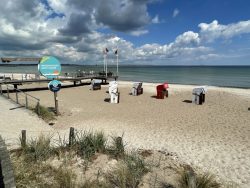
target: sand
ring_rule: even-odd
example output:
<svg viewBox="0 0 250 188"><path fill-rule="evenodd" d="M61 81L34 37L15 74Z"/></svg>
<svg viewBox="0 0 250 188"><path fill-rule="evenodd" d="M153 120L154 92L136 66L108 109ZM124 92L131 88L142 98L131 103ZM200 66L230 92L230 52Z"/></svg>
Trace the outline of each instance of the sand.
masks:
<svg viewBox="0 0 250 188"><path fill-rule="evenodd" d="M176 153L176 159L210 172L214 174L222 181L233 182L238 184L242 187L250 187L250 112L248 109L250 106L250 89L244 89L209 87L206 96L206 101L204 105L196 105L188 102L192 97L192 89L196 86L170 85L169 94L169 98L161 100L155 98L155 88L156 84L148 83L143 83L144 95L136 96L129 95L131 89L132 83L128 82L119 82L119 89L121 96L119 104L110 104L104 100L110 96L106 93L108 85L102 86L101 90L93 91L87 86L64 88L58 93L60 115L53 127L56 131L67 130L71 127L78 129L91 130L102 130L109 135L124 135L124 140L128 143L127 147L134 149L142 148L147 149L161 150ZM32 91L31 94L41 99L41 104L48 107L54 107L53 93L49 91L45 90L43 91Z"/></svg>

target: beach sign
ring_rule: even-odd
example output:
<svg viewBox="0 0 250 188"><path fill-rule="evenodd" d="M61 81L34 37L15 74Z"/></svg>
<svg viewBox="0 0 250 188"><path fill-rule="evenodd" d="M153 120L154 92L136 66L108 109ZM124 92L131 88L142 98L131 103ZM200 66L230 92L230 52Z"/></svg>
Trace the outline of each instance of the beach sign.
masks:
<svg viewBox="0 0 250 188"><path fill-rule="evenodd" d="M43 56L38 65L38 70L41 74L42 75L49 79L52 79L57 77L61 72L61 65L59 61L59 60L54 57L50 56Z"/></svg>
<svg viewBox="0 0 250 188"><path fill-rule="evenodd" d="M60 81L56 80L53 80L49 82L48 87L50 90L50 91L54 92L58 92L61 88L61 84L62 85Z"/></svg>

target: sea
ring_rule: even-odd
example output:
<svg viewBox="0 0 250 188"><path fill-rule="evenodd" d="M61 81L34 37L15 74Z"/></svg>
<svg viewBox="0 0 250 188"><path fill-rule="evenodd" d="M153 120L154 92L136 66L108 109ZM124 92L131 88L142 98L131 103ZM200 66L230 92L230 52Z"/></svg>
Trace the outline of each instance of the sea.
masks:
<svg viewBox="0 0 250 188"><path fill-rule="evenodd" d="M118 74L119 80L128 81L139 81L153 83L159 83L166 82L174 84L195 85L203 85L214 86L227 87L246 88L250 88L250 66L160 66L124 65L119 67ZM0 73L38 73L37 65L15 65L0 65ZM103 71L103 66L95 65L62 65L62 74L67 73L75 73L79 71L83 71L88 72L92 71L97 72ZM110 66L107 70L113 72L115 76L117 73L117 66Z"/></svg>

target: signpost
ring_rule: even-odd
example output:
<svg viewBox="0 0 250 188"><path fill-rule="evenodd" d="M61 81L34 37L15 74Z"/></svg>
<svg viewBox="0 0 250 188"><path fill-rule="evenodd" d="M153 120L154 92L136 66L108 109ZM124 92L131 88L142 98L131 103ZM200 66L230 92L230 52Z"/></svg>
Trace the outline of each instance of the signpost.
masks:
<svg viewBox="0 0 250 188"><path fill-rule="evenodd" d="M44 76L49 79L53 79L57 77L61 72L61 67L60 62L54 57L50 56L46 56L44 57L43 57L40 61L38 65L38 69L40 73Z"/></svg>
<svg viewBox="0 0 250 188"><path fill-rule="evenodd" d="M61 88L61 82L57 80L54 79L61 74L61 67L60 63L55 57L49 56L44 56L40 61L38 65L38 69L40 73L44 76L49 79L53 79L53 80L49 82L48 87L50 90L50 91L54 92L55 108L56 115L60 114L59 113L58 106L58 98L57 93Z"/></svg>

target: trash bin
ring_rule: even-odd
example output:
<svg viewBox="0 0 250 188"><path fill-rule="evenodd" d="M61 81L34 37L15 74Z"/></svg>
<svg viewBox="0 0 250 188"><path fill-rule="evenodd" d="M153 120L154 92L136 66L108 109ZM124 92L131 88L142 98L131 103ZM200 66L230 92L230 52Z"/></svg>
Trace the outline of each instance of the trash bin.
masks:
<svg viewBox="0 0 250 188"><path fill-rule="evenodd" d="M198 87L193 89L193 93L192 91L193 97L192 102L198 105L202 105L205 101L205 95L207 91L207 88L204 86L200 87Z"/></svg>
<svg viewBox="0 0 250 188"><path fill-rule="evenodd" d="M113 81L109 83L109 91L110 99L110 103L119 103L120 97L120 93L118 91L118 83L115 81Z"/></svg>
<svg viewBox="0 0 250 188"><path fill-rule="evenodd" d="M157 99L164 99L165 96L168 97L168 90L167 90L169 87L167 82L163 83L165 84L158 85L156 88L157 92Z"/></svg>
<svg viewBox="0 0 250 188"><path fill-rule="evenodd" d="M89 89L93 90L97 90L101 89L101 86L102 80L94 79L91 81L91 88Z"/></svg>
<svg viewBox="0 0 250 188"><path fill-rule="evenodd" d="M142 82L134 82L133 84L132 91L133 92L131 92L133 96L137 96L141 94L143 94Z"/></svg>

